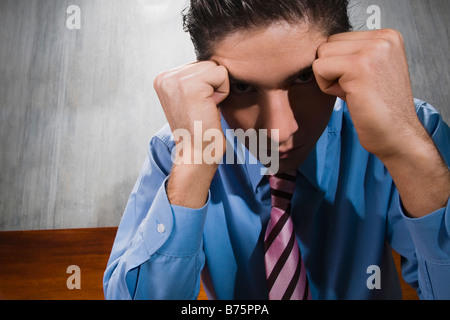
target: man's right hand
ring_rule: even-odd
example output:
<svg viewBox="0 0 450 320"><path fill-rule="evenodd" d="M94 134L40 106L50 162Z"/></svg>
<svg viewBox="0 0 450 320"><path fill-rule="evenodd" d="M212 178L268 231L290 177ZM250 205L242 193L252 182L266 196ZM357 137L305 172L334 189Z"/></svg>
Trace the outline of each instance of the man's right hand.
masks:
<svg viewBox="0 0 450 320"><path fill-rule="evenodd" d="M215 129L222 132L220 121L221 117L218 105L229 95L229 81L227 69L212 61L205 61L190 64L161 73L154 81L154 86L172 131L179 129L187 129L191 136L191 155L199 151L201 155L206 145L202 143L201 150L195 150L194 140L194 122L199 120L202 124L203 133L209 129ZM205 204L212 179L217 169L217 164L194 164L193 157L189 163L184 162L173 166L167 187L168 198L171 204L194 208L200 208ZM225 138L222 134L222 154L214 156L222 158L226 148ZM189 147L184 144L183 148Z"/></svg>

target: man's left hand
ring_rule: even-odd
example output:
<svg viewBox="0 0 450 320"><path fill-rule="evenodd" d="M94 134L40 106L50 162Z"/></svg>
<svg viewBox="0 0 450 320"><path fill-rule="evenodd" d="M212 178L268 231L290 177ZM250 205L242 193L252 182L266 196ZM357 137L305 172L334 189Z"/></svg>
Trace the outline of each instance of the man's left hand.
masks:
<svg viewBox="0 0 450 320"><path fill-rule="evenodd" d="M346 102L361 144L366 150L375 155L383 162L389 171L399 191L404 206L411 216L419 217L439 209L447 203L450 191L450 172L431 139L416 114L403 38L398 31L387 29L381 30L343 33L330 36L327 41L319 47L316 60L313 65L317 83L323 92L339 97Z"/></svg>
<svg viewBox="0 0 450 320"><path fill-rule="evenodd" d="M400 33L394 30L387 29L372 31L352 32L337 34L329 37L327 42L320 46L318 50L318 59L314 62L313 67L317 82L322 91L328 94L337 96L346 101L361 143L365 149L381 158L387 157L397 152L402 152L406 141L410 141L411 137L421 136L426 139L426 133L415 113L414 103L405 51L402 37Z"/></svg>

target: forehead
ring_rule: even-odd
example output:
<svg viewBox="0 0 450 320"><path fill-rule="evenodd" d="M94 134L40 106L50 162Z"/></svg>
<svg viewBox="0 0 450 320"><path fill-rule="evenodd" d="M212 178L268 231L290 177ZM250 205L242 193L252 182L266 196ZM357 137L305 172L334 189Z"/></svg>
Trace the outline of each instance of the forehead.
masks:
<svg viewBox="0 0 450 320"><path fill-rule="evenodd" d="M266 86L271 87L281 83L290 75L297 71L311 66L316 57L318 47L326 40L327 37L312 29L305 23L298 24L278 23L263 28L240 31L238 31L228 36L217 44L211 59L226 67L231 75L235 78L242 79L252 83L259 83L262 87Z"/></svg>

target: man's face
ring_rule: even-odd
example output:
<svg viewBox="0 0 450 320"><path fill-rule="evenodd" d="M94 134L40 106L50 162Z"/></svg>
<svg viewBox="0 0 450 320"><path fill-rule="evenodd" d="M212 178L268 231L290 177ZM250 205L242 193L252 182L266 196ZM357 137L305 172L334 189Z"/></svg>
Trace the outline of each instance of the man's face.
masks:
<svg viewBox="0 0 450 320"><path fill-rule="evenodd" d="M325 94L320 90L314 78L312 67L318 48L327 38L318 32L310 30L307 24L290 25L285 23L271 25L264 29L237 32L227 37L217 45L211 59L228 69L230 77L230 93L226 100L221 103L221 112L227 122L232 129L254 130L267 129L270 137L271 129L279 129L279 150L280 154L279 173L298 167L307 157L328 124L336 98Z"/></svg>

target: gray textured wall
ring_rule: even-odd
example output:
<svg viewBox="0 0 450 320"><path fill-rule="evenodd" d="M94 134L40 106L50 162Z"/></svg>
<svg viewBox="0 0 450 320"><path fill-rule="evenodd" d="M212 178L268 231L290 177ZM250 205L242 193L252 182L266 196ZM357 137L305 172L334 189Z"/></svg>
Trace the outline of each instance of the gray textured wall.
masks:
<svg viewBox="0 0 450 320"><path fill-rule="evenodd" d="M371 15L366 13L367 9L370 5L377 5L381 10L381 28L393 28L399 30L404 36L409 63L414 97L427 101L435 106L442 114L448 124L450 120L450 53L450 1L446 0L351 0L353 8L353 15L354 27L362 27L361 30L367 30L366 19Z"/></svg>
<svg viewBox="0 0 450 320"><path fill-rule="evenodd" d="M5 230L112 226L117 225L144 159L149 139L165 121L164 114L158 105L156 95L153 91L153 79L161 70L194 60L194 56L189 37L182 31L180 13L188 2L177 0L94 0L71 1L51 0L0 0L0 229ZM81 8L81 30L68 30L65 21L73 15L66 13L67 7L74 4Z"/></svg>
<svg viewBox="0 0 450 320"><path fill-rule="evenodd" d="M112 226L118 225L124 208L145 156L148 139L166 122L152 87L153 78L161 71L194 60L194 55L188 36L182 31L180 11L188 4L186 0L0 0L0 230L46 229ZM393 1L353 1L352 15L355 27L363 29L367 18L366 7L375 4L381 8L381 26L396 28L403 32L406 40L415 96L432 102L443 114L446 120L450 121L449 94L449 34L450 2L446 0L399 0ZM74 15L65 12L70 5L77 5L81 10L81 29L69 30L66 26L66 20Z"/></svg>

